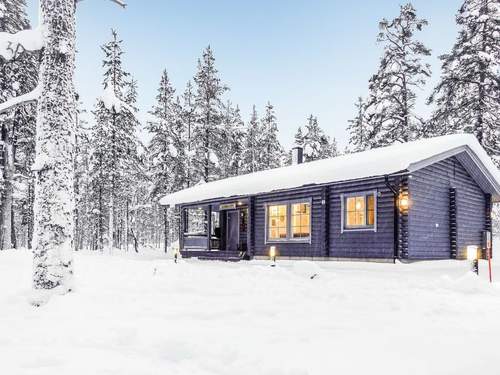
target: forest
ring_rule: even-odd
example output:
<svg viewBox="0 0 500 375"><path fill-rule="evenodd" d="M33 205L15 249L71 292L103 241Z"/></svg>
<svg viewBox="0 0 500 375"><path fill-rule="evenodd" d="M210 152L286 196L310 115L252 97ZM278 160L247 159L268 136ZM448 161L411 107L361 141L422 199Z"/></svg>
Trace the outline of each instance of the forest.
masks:
<svg viewBox="0 0 500 375"><path fill-rule="evenodd" d="M139 83L127 69L127 49L117 30L112 30L106 43L101 46L102 70L102 95L96 98L92 108L83 108L77 89L65 94L71 96L77 112L71 118L74 128L72 162L74 205L71 216L74 248L95 250L114 249L140 251L142 246L168 250L170 243L176 240L178 216L175 210L158 206L158 200L165 194L210 181L291 164L290 152L279 141L279 120L270 101L263 109L253 106L250 118L242 118L238 104L231 101L230 90L216 67L215 51L208 45L193 64L193 78L181 88L173 87L168 71L159 72L156 99L151 105L147 122L138 121L137 90ZM428 59L432 52L420 40L419 35L424 28L431 27L410 2L402 6L396 18L380 20L378 35L373 36L380 48L381 57L377 69L367 82L367 94L353 99L353 118L345 126L349 136L348 146L339 150L335 135L327 134L314 114L297 121L298 127L293 144L303 147L306 162L432 136L466 132L474 134L496 163L500 166L500 69L500 12L498 0L466 0L455 15L459 31L455 43L440 57L441 71L431 72ZM18 35L32 28L27 16L25 0L2 0L0 4L0 122L1 126L0 181L1 204L0 249L32 247L36 217L35 203L37 174L46 167L47 160L36 153L44 150L42 133L37 134L37 119L41 101L27 100L16 106L4 105L40 89L40 97L44 97L43 86L39 84L43 50L9 40L8 35ZM439 82L426 100L433 114L425 118L416 111L417 96L432 74L439 74ZM150 135L146 144L139 135L144 130ZM64 54L68 46L58 43L58 53Z"/></svg>

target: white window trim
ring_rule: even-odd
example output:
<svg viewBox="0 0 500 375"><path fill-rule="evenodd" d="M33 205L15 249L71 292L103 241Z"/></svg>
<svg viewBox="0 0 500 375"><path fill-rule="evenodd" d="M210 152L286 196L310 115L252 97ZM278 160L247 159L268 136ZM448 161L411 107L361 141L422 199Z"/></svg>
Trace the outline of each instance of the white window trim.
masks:
<svg viewBox="0 0 500 375"><path fill-rule="evenodd" d="M363 191L348 193L344 193L340 195L341 203L341 233L348 232L377 232L378 217L377 213L378 209L378 190L373 190L371 191ZM362 195L366 195L364 196L373 195L374 197L374 226L367 226L355 228L347 228L345 225L345 218L346 214L345 209L345 199L349 197L358 196Z"/></svg>
<svg viewBox="0 0 500 375"><path fill-rule="evenodd" d="M296 243L311 244L312 240L312 221L313 217L312 202L312 198L306 198L302 199L297 199L265 203L265 244L282 243ZM287 205L287 238L281 239L268 239L268 223L269 219L268 212L269 206L273 206L276 205ZM291 213L291 204L304 203L309 204L310 209L309 232L309 237L296 238L290 237L292 236Z"/></svg>

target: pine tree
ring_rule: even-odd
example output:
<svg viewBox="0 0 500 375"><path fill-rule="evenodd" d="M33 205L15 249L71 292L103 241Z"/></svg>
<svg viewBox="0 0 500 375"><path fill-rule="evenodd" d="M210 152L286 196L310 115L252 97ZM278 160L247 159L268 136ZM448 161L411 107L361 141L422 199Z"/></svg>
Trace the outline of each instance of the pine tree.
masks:
<svg viewBox="0 0 500 375"><path fill-rule="evenodd" d="M171 84L166 70L164 70L161 79L156 98L156 103L150 112L153 119L147 122L146 128L152 136L151 140L149 144L148 151L153 182L152 198L157 199L166 194L170 191L169 187L171 183L170 173L172 165L171 145L171 138L169 133L169 129L172 125L174 121L174 100L175 90Z"/></svg>
<svg viewBox="0 0 500 375"><path fill-rule="evenodd" d="M219 163L216 157L218 138L218 129L220 128L222 117L221 112L222 96L228 88L221 83L215 64L215 60L212 50L209 45L203 52L202 59L198 61L198 70L194 79L196 86L196 93L195 97L196 109L196 121L192 139L192 146L196 151L196 156L193 160L193 166L196 172L196 178L204 182L208 182L219 177Z"/></svg>
<svg viewBox="0 0 500 375"><path fill-rule="evenodd" d="M196 183L196 174L194 168L194 164L193 160L195 156L195 150L193 146L193 132L196 119L196 107L194 91L191 81L188 81L184 92L182 96L182 120L187 133L186 135L187 151L186 167L187 169L187 185L188 187Z"/></svg>
<svg viewBox="0 0 500 375"><path fill-rule="evenodd" d="M277 122L273 106L268 102L266 106L264 116L261 120L260 135L260 143L261 151L259 163L261 169L267 169L276 168L281 165L281 156L283 152L283 149L278 139L278 129Z"/></svg>
<svg viewBox="0 0 500 375"><path fill-rule="evenodd" d="M25 106L13 108L7 113L1 116L0 121L1 128L0 151L0 196L1 200L0 233L0 249L16 247L16 235L14 214L18 205L14 199L14 193L15 185L24 184L25 181L15 181L15 176L19 176L16 166L23 165L23 161L18 159L15 151L23 152L17 148L18 135L26 134L27 128L35 129L35 105L30 104ZM23 51L7 61L0 55L0 103L33 90L37 84L38 76L38 52ZM15 33L29 28L29 23L26 13L26 2L22 0L3 0L0 4L0 32ZM27 202L21 202L21 208Z"/></svg>
<svg viewBox="0 0 500 375"><path fill-rule="evenodd" d="M378 70L369 81L369 95L366 108L366 118L369 129L369 147L372 148L390 144L394 142L406 142L415 138L423 123L422 119L414 112L416 96L415 89L421 89L430 73L429 65L422 63L421 58L430 55L430 50L419 41L415 39L415 33L421 30L428 22L424 19L419 19L413 6L409 3L400 8L400 15L390 21L384 19L379 23L380 32L378 36L378 41L384 44L384 53Z"/></svg>
<svg viewBox="0 0 500 375"><path fill-rule="evenodd" d="M104 93L102 97L98 99L94 113L96 121L93 129L94 159L92 165L92 187L96 205L93 210L96 214L96 232L98 236L97 247L103 250L104 222L105 215L107 215L108 247L111 250L115 243L120 244L120 238L117 234L119 221L115 221L115 216L119 216L127 200L126 192L128 174L137 163L137 140L136 131L138 124L135 105L137 94L136 83L122 67L122 58L123 52L121 47L122 41L118 39L117 33L112 30L112 40L102 47L105 57L102 64L105 69L103 85Z"/></svg>
<svg viewBox="0 0 500 375"><path fill-rule="evenodd" d="M232 114L232 120L233 124L232 133L232 140L231 144L232 160L230 166L230 171L229 176L235 176L239 175L243 173L243 159L244 145L246 134L245 124L242 119L240 110L238 104Z"/></svg>
<svg viewBox="0 0 500 375"><path fill-rule="evenodd" d="M295 135L294 136L294 146L303 147L304 147L304 136L303 132L302 127L299 126Z"/></svg>
<svg viewBox="0 0 500 375"><path fill-rule="evenodd" d="M500 167L500 134L499 130L500 116L500 8L498 0L465 0L456 17L456 21L460 29L458 37L450 53L440 56L442 63L440 81L429 99L429 103L435 103L437 107L429 124L426 129L425 135L440 135L461 132L471 133L475 135L480 143Z"/></svg>
<svg viewBox="0 0 500 375"><path fill-rule="evenodd" d="M229 99L224 107L222 122L222 127L220 132L217 156L220 163L220 178L226 178L232 176L238 175L241 168L242 160L242 144L244 140L244 125L238 107L234 107Z"/></svg>
<svg viewBox="0 0 500 375"><path fill-rule="evenodd" d="M350 152L356 152L363 151L369 148L369 140L368 127L366 122L365 113L365 107L366 105L364 101L360 96L355 104L356 110L356 115L353 119L348 121L349 125L347 129L349 133L349 138L347 150Z"/></svg>
<svg viewBox="0 0 500 375"><path fill-rule="evenodd" d="M172 122L168 130L169 130L168 135L170 140L171 168L171 182L169 185L169 191L174 192L183 189L189 186L188 181L188 169L189 167L187 162L188 158L188 141L189 143L188 133L183 120L183 111L180 98L178 96L173 104Z"/></svg>
<svg viewBox="0 0 500 375"><path fill-rule="evenodd" d="M335 139L331 143L329 138L320 127L317 118L311 114L305 127L306 132L302 137L301 145L304 150L304 161L312 161L332 157L337 156L337 147ZM298 136L299 138L301 135L301 127Z"/></svg>
<svg viewBox="0 0 500 375"><path fill-rule="evenodd" d="M259 163L261 147L260 146L260 128L258 119L258 115L256 110L256 106L254 104L252 111L250 120L247 125L247 129L245 139L243 154L243 173L252 173L260 170L260 166Z"/></svg>
<svg viewBox="0 0 500 375"><path fill-rule="evenodd" d="M77 115L75 150L74 166L75 176L75 181L74 185L76 210L75 208L75 250L80 250L91 245L90 241L93 229L91 225L91 200L90 177L89 173L91 162L90 156L92 151L91 139L91 135L87 127L87 122L83 117L86 111L81 108L82 103L78 102Z"/></svg>
<svg viewBox="0 0 500 375"><path fill-rule="evenodd" d="M73 237L74 237L74 183L73 158L76 108L73 78L75 65L75 11L76 3L72 0L45 0L39 4L41 20L45 27L45 42L41 62L39 80L41 87L41 93L37 105L36 156L33 168L36 176L34 210L35 217L33 241L34 267L33 282L35 290L44 290L55 289L61 293L71 290ZM34 304L38 305L44 302L44 295L33 300Z"/></svg>

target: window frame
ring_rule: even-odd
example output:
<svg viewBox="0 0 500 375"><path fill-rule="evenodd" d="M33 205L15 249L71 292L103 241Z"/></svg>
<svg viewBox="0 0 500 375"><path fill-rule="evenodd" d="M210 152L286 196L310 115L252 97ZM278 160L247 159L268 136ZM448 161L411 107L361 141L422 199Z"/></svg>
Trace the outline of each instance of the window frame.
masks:
<svg viewBox="0 0 500 375"><path fill-rule="evenodd" d="M377 227L378 219L377 221L378 191L376 190L371 190L367 191L360 191L356 192L344 193L340 195L341 201L341 233L348 232L377 232ZM347 198L363 196L365 197L365 221L368 220L368 201L367 196L374 196L374 225L354 226L348 227L346 223L347 223L347 209L346 204Z"/></svg>
<svg viewBox="0 0 500 375"><path fill-rule="evenodd" d="M281 201L276 201L265 203L265 244L282 243L302 243L311 244L312 238L312 221L313 217L312 202L312 198L306 198L302 199L297 199ZM280 239L269 239L269 207L276 205L286 205L287 209L286 220L287 220L286 227L286 238ZM309 204L309 236L307 237L293 238L292 233L292 205L297 203Z"/></svg>

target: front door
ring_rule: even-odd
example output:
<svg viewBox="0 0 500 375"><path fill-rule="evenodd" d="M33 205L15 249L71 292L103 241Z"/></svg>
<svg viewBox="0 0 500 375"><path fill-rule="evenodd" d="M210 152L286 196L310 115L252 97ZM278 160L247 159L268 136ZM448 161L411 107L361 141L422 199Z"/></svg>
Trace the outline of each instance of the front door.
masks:
<svg viewBox="0 0 500 375"><path fill-rule="evenodd" d="M232 251L237 251L239 246L239 212L236 210L232 211L227 211L227 224L226 249Z"/></svg>

